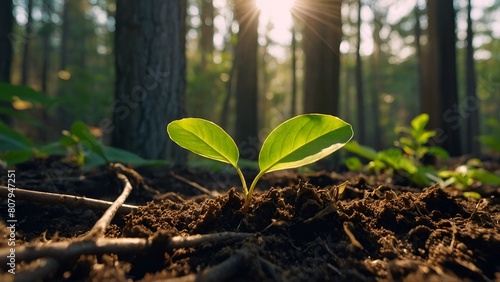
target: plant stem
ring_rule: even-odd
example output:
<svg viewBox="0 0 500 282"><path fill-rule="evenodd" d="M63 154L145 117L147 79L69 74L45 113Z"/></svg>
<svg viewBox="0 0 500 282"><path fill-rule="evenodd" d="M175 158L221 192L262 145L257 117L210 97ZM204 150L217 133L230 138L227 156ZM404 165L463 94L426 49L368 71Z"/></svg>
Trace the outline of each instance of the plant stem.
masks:
<svg viewBox="0 0 500 282"><path fill-rule="evenodd" d="M239 176L242 183L244 193L245 197L249 194L249 192L247 186L246 181L241 170L238 166L235 166L235 168Z"/></svg>
<svg viewBox="0 0 500 282"><path fill-rule="evenodd" d="M260 171L253 181L248 192L245 196L245 202L244 209L242 210L247 210L251 202L252 196L252 194L256 185L258 181L266 171Z"/></svg>

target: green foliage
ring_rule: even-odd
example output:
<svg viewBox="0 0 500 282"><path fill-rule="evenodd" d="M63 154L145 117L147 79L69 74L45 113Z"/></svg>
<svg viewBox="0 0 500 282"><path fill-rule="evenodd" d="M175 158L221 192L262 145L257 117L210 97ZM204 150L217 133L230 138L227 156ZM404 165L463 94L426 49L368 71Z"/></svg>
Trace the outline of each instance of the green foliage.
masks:
<svg viewBox="0 0 500 282"><path fill-rule="evenodd" d="M353 137L352 126L337 117L320 114L306 114L289 119L274 129L265 140L260 151L258 162L260 171L253 181L249 189L238 165L239 159L238 149L232 138L221 128L212 122L197 118L189 118L173 121L167 125L167 131L171 139L180 146L197 154L215 160L231 164L236 170L241 180L245 197L245 210L249 206L254 188L263 174L274 171L300 167L317 161L331 154L342 147Z"/></svg>
<svg viewBox="0 0 500 282"><path fill-rule="evenodd" d="M396 133L400 134L400 138L396 142L396 146L400 147L407 155L417 160L419 160L427 154L432 154L444 158L448 158L448 154L443 148L427 145L430 139L436 135L436 131L432 130L426 130L425 128L429 120L429 114L423 113L414 118L411 122L411 126L409 127L400 126L396 128Z"/></svg>
<svg viewBox="0 0 500 282"><path fill-rule="evenodd" d="M69 131L63 131L63 134L58 141L42 146L36 146L32 140L25 136L13 130L4 124L0 123L0 156L3 166L9 166L18 164L29 160L34 157L46 157L50 155L62 155L66 154L69 158L73 159L86 171L98 166L113 162L117 162L135 166L156 165L168 164L166 161L158 160L146 160L130 152L116 148L102 145L91 133L86 125L82 122L77 121L73 123Z"/></svg>
<svg viewBox="0 0 500 282"><path fill-rule="evenodd" d="M396 172L406 177L415 184L421 186L426 186L432 184L430 177L438 173L431 167L424 166L420 160L424 155L429 154L444 158L448 157L447 152L441 148L427 145L429 141L437 132L431 131L425 129L429 119L428 114L421 114L413 119L409 127L405 127L401 126L396 128L396 132L402 136L395 143L398 147L391 148L378 152L369 147L361 145L354 141L347 144L344 148L350 152L370 160L366 168L377 173L385 172L391 174Z"/></svg>
<svg viewBox="0 0 500 282"><path fill-rule="evenodd" d="M35 119L25 112L28 110L37 107L49 108L62 102L62 99L54 99L49 97L44 94L26 86L7 84L9 83L0 83L0 114L19 119L28 122L33 125L37 126L41 126L40 122ZM15 106L15 109L9 106L11 105Z"/></svg>
<svg viewBox="0 0 500 282"><path fill-rule="evenodd" d="M420 160L426 154L435 156L441 158L448 158L448 154L443 148L427 145L429 141L436 134L435 131L424 130L429 118L427 114L421 114L412 120L410 127L398 127L395 131L402 135L396 143L397 147L388 149L378 152L369 147L361 145L354 141L350 142L344 146L345 149L357 155L370 160L365 169L371 170L377 173L384 172L390 174L396 172L406 177L413 183L422 187L437 183L443 188L453 184L460 189L465 189L476 183L495 185L500 185L500 177L480 167L480 161L476 159L469 160L466 165L462 165L453 170L442 169L438 171L434 167L423 165ZM351 158L346 161L346 166L351 170L360 170L360 160L356 158ZM482 140L494 145L500 144L500 129L498 136L484 136ZM478 198L478 193L468 191L467 195L473 198ZM498 124L493 121L490 123L494 126Z"/></svg>
<svg viewBox="0 0 500 282"><path fill-rule="evenodd" d="M361 171L363 168L363 164L359 158L355 157L350 157L345 160L345 164L350 171Z"/></svg>
<svg viewBox="0 0 500 282"><path fill-rule="evenodd" d="M452 184L456 185L459 189L465 189L470 186L474 184L474 182L478 182L482 184L493 185L500 186L500 177L488 171L483 168L479 167L481 163L478 159L471 159L464 165L459 166L453 170L443 170L439 172L438 176L443 179L447 179L451 180L440 184L445 187Z"/></svg>

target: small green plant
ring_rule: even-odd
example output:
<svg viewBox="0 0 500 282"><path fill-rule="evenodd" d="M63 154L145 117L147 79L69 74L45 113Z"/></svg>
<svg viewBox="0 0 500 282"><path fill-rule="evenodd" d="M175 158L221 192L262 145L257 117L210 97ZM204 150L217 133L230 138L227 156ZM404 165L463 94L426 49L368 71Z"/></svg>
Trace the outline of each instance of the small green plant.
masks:
<svg viewBox="0 0 500 282"><path fill-rule="evenodd" d="M432 130L426 130L425 128L429 120L429 115L424 113L414 118L411 122L409 126L400 126L396 128L396 132L401 136L395 143L396 147L386 149L378 152L369 147L361 145L354 141L352 141L345 146L345 149L370 161L366 168L380 174L381 170L389 174L396 172L407 178L415 184L423 187L431 184L438 172L432 167L423 165L421 161L425 155L430 155L444 159L449 157L447 152L440 147L428 145L430 139L436 135L436 131ZM359 163L351 158L346 165L351 168L357 168L359 171Z"/></svg>
<svg viewBox="0 0 500 282"><path fill-rule="evenodd" d="M240 178L245 196L244 211L248 208L252 198L252 194L259 179L266 173L279 170L295 168L316 162L343 147L353 137L353 131L351 125L336 117L322 114L305 114L289 119L274 129L264 141L259 154L258 163L260 170L248 189L245 179L239 166L239 150L233 139L220 127L214 123L200 118L186 118L173 121L167 125L167 131L170 138L181 147L201 156L232 165L235 169Z"/></svg>
<svg viewBox="0 0 500 282"><path fill-rule="evenodd" d="M89 130L87 125L79 121L75 121L71 126L69 130L64 130L61 137L58 141L42 146L38 146L30 139L23 134L19 133L0 122L0 164L5 167L18 164L29 160L33 158L43 158L52 155L65 155L76 162L82 169L83 171L87 171L95 167L116 162L134 166L161 165L169 164L164 160L146 160L137 155L127 151L101 144L92 134Z"/></svg>
<svg viewBox="0 0 500 282"><path fill-rule="evenodd" d="M416 161L419 161L427 154L438 156L445 159L449 157L448 153L443 148L435 146L429 146L428 144L431 138L436 135L436 130L426 130L425 127L427 126L429 119L429 115L423 112L412 120L409 127L403 126L398 126L396 129L396 133L400 134L399 140L395 142L395 145L401 148L405 153L408 156Z"/></svg>

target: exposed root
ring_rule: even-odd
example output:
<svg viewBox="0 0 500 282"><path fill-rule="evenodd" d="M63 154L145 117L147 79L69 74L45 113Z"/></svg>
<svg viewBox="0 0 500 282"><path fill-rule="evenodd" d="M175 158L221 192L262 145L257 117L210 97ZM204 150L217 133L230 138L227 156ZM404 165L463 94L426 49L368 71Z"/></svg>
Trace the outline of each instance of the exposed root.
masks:
<svg viewBox="0 0 500 282"><path fill-rule="evenodd" d="M21 200L46 204L63 204L68 206L77 207L82 207L96 209L101 210L105 210L109 208L113 203L112 202L89 198L81 196L44 192L28 190L20 188L16 188L15 192L16 200ZM124 204L119 207L118 212L120 214L127 214L133 211L139 207L127 204ZM9 192L8 187L4 186L0 186L0 198L6 198Z"/></svg>
<svg viewBox="0 0 500 282"><path fill-rule="evenodd" d="M84 239L88 239L94 237L99 237L103 236L107 228L116 214L119 209L123 204L126 200L130 194L133 188L125 175L118 173L117 176L119 178L126 184L122 193L95 224L91 230L84 237Z"/></svg>
<svg viewBox="0 0 500 282"><path fill-rule="evenodd" d="M160 234L151 238L98 238L94 240L75 240L55 242L47 244L40 244L40 243L21 246L16 247L16 262L27 261L31 261L40 258L52 257L58 260L75 257L82 255L99 255L109 253L133 253L147 250L154 242L162 242L165 249L173 249L194 247L210 243L214 244L225 243L228 241L241 240L254 234L251 233L221 232L223 233L217 233L202 235L182 236L166 237ZM11 250L7 247L0 249L0 267L5 267L8 260L8 256Z"/></svg>

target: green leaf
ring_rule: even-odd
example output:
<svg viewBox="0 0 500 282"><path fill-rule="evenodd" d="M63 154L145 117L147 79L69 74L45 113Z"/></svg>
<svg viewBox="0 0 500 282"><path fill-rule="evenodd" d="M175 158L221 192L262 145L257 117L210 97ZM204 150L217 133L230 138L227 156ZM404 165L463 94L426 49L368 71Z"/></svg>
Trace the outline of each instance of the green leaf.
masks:
<svg viewBox="0 0 500 282"><path fill-rule="evenodd" d="M417 132L423 132L429 120L429 115L425 113L422 113L416 117L411 121L411 125L413 129Z"/></svg>
<svg viewBox="0 0 500 282"><path fill-rule="evenodd" d="M78 121L72 124L70 131L72 135L78 138L78 143L82 144L95 153L107 162L110 162L104 151L103 147L96 139L91 133L88 129L87 125L82 122Z"/></svg>
<svg viewBox="0 0 500 282"><path fill-rule="evenodd" d="M184 118L184 119L172 121L167 127L167 132L171 139L181 147L201 156L211 159L230 164L236 168L238 167L239 151L233 139L220 127L214 123L200 118Z"/></svg>
<svg viewBox="0 0 500 282"><path fill-rule="evenodd" d="M22 163L29 160L33 157L34 154L32 150L26 150L20 149L22 150L14 150L6 152L7 153L0 154L0 160L6 161L7 165L13 165L17 164Z"/></svg>
<svg viewBox="0 0 500 282"><path fill-rule="evenodd" d="M350 171L360 171L363 167L363 165L359 158L355 157L350 157L345 160L345 164Z"/></svg>
<svg viewBox="0 0 500 282"><path fill-rule="evenodd" d="M500 177L482 168L477 168L479 169L470 169L469 174L469 176L483 183L483 184L500 185Z"/></svg>
<svg viewBox="0 0 500 282"><path fill-rule="evenodd" d="M284 169L295 168L315 162L329 155L344 146L353 137L353 131L351 125L336 117L322 114L305 114L290 119L280 125L272 131L264 142L259 155L259 165L261 173L274 171Z"/></svg>
<svg viewBox="0 0 500 282"><path fill-rule="evenodd" d="M19 85L14 85L6 83L0 83L0 101L12 102L14 97L27 101L37 103L44 105L49 106L55 102L55 100L40 92L36 91L33 89L25 86Z"/></svg>
<svg viewBox="0 0 500 282"><path fill-rule="evenodd" d="M6 125L0 122L0 151L17 150L31 150L34 146L32 141L28 138L12 129Z"/></svg>
<svg viewBox="0 0 500 282"><path fill-rule="evenodd" d="M369 160L375 160L377 157L377 151L376 151L372 148L365 146L361 145L357 142L353 140L346 144L345 143L344 149L352 153L356 154Z"/></svg>

